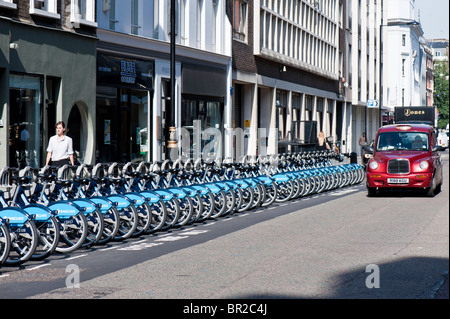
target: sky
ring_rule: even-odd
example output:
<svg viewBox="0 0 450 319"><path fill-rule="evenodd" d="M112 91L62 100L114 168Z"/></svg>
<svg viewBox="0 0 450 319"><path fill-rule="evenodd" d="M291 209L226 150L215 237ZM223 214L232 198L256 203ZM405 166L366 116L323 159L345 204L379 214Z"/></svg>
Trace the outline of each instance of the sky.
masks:
<svg viewBox="0 0 450 319"><path fill-rule="evenodd" d="M416 5L416 12L420 9L420 20L424 34L425 39L431 39L442 38L449 39L449 0L415 0Z"/></svg>

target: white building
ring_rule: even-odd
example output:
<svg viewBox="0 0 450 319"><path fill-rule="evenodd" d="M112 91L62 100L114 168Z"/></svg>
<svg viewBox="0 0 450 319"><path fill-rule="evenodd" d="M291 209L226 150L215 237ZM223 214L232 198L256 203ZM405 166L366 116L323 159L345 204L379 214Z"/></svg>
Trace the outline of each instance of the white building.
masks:
<svg viewBox="0 0 450 319"><path fill-rule="evenodd" d="M97 162L140 160L153 161L163 159L166 150L168 101L170 97L170 0L106 0L97 2L98 39L97 102ZM186 127L192 135L193 121L198 120L219 129L228 124L224 115L230 106L231 68L231 27L226 15L225 0L176 0L176 76L175 119L177 127Z"/></svg>
<svg viewBox="0 0 450 319"><path fill-rule="evenodd" d="M423 40L423 31L420 24L417 20L417 14L414 0L391 0L387 2L386 22L383 28L384 45L383 56L384 63L383 74L384 91L383 92L383 104L387 112L393 112L395 106L422 106L427 105L426 90L426 53L425 48L426 44Z"/></svg>

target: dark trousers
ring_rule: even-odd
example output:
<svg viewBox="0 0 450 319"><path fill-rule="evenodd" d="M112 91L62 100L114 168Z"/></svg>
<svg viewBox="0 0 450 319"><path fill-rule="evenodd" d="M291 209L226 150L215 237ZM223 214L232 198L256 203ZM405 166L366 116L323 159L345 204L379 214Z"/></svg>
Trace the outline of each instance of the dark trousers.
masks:
<svg viewBox="0 0 450 319"><path fill-rule="evenodd" d="M55 161L51 161L50 165L58 168L62 167L62 166L67 164L68 166L70 163L69 159L62 159L64 160Z"/></svg>

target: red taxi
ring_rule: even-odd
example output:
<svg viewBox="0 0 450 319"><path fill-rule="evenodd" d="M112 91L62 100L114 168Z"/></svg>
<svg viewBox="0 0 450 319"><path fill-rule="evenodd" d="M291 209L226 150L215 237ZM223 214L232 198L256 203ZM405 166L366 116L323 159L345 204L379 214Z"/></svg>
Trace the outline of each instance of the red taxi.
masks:
<svg viewBox="0 0 450 319"><path fill-rule="evenodd" d="M440 152L444 149L437 145L436 131L432 126L424 124L398 124L383 126L378 130L374 145L374 151L373 158L368 162L366 174L367 174L367 188L369 196L374 196L378 190L397 189L415 189L424 190L428 196L432 197L441 190L443 179L443 169Z"/></svg>

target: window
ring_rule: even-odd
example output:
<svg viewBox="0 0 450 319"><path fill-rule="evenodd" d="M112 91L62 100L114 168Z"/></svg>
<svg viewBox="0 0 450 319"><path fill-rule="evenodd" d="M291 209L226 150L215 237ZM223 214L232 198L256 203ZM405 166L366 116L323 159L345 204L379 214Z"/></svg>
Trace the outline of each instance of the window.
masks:
<svg viewBox="0 0 450 319"><path fill-rule="evenodd" d="M70 21L76 26L80 24L86 25L94 27L97 27L97 23L95 21L95 0L71 0L71 5L70 9L71 15Z"/></svg>
<svg viewBox="0 0 450 319"><path fill-rule="evenodd" d="M233 0L233 38L236 39L243 41L246 41L247 7L247 1L245 0Z"/></svg>
<svg viewBox="0 0 450 319"><path fill-rule="evenodd" d="M17 6L14 2L13 4L13 0L0 0L0 7L3 7L11 9L16 9L17 7Z"/></svg>
<svg viewBox="0 0 450 319"><path fill-rule="evenodd" d="M201 48L202 40L202 12L203 0L197 0L197 47L200 48Z"/></svg>
<svg viewBox="0 0 450 319"><path fill-rule="evenodd" d="M139 24L139 0L132 0L131 3L131 34L139 35L139 30L141 27Z"/></svg>
<svg viewBox="0 0 450 319"><path fill-rule="evenodd" d="M115 30L116 23L120 22L117 20L116 19L116 0L110 0L109 13L110 26L110 30Z"/></svg>
<svg viewBox="0 0 450 319"><path fill-rule="evenodd" d="M406 46L406 34L402 34L402 46Z"/></svg>
<svg viewBox="0 0 450 319"><path fill-rule="evenodd" d="M405 76L405 63L406 59L402 59L402 76Z"/></svg>
<svg viewBox="0 0 450 319"><path fill-rule="evenodd" d="M58 19L61 17L60 16L57 12L57 1L55 0L30 0L30 14L44 16L50 18Z"/></svg>
<svg viewBox="0 0 450 319"><path fill-rule="evenodd" d="M211 30L211 34L212 38L211 40L212 50L215 51L216 49L217 26L217 22L218 10L218 0L212 0L213 12L212 23Z"/></svg>

